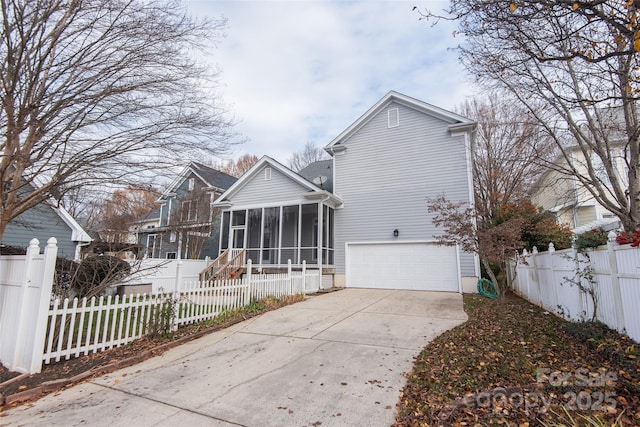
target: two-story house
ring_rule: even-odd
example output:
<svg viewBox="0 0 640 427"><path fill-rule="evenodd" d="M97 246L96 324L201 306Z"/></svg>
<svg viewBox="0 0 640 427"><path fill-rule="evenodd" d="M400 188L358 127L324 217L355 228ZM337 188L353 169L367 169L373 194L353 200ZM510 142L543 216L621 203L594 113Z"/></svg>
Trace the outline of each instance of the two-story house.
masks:
<svg viewBox="0 0 640 427"><path fill-rule="evenodd" d="M610 229L619 226L618 217L598 203L587 189L576 176L562 173L561 170L567 169L569 160L579 175L589 176L584 155L579 149L568 150L568 159L561 155L556 161L557 167L550 167L541 175L530 193L532 202L536 205L555 214L558 222L567 225L577 234L599 227L604 227ZM627 183L627 169L624 157L624 148L621 144L617 149L613 148L615 172L621 183ZM595 155L591 158L598 180L606 187L610 185L609 179L603 167L598 167L599 159Z"/></svg>
<svg viewBox="0 0 640 427"><path fill-rule="evenodd" d="M391 91L325 147L333 159L313 164L298 174L269 157L263 157L213 203L223 211L219 248L234 257L241 253L262 271L282 269L290 261L297 268L304 262L308 268L316 268L322 273L322 288L335 286L456 291L473 290L480 271L477 255L461 252L457 246L443 246L435 243L435 237L443 232L434 226L427 205L429 201L443 195L453 201L472 204L471 148L476 124L471 120L399 93Z"/></svg>
<svg viewBox="0 0 640 427"><path fill-rule="evenodd" d="M196 162L191 162L186 166L175 180L170 184L157 201L160 207L146 216L135 221L132 225L131 232L137 236L138 243L144 246L144 255L149 258L186 259L201 259L208 257L217 258L219 247L219 227L220 219L219 210L212 206L213 202L238 179L213 168Z"/></svg>

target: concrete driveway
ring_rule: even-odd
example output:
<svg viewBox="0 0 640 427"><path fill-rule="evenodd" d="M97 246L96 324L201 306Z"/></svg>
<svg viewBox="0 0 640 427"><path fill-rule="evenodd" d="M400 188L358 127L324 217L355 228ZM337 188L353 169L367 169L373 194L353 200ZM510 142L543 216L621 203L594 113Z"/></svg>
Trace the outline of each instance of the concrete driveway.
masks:
<svg viewBox="0 0 640 427"><path fill-rule="evenodd" d="M412 369L413 359L431 339L466 320L460 294L414 291L347 289L311 297L304 302L273 311L183 345L142 363L47 396L36 402L0 413L0 425L93 426L231 426L388 426L394 421L399 393L405 383L403 373Z"/></svg>

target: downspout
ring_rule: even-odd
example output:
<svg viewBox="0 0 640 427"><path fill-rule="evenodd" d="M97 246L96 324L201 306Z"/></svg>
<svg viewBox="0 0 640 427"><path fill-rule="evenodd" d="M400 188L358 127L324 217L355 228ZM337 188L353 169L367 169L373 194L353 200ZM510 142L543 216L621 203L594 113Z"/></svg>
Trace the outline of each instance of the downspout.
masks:
<svg viewBox="0 0 640 427"><path fill-rule="evenodd" d="M464 134L465 144L465 148L467 156L467 160L468 182L467 182L470 201L470 207L475 210L475 194L473 178L474 180L474 171L473 162L475 146L476 129L474 128L473 130ZM481 276L480 258L477 252L473 254L474 266L474 272L479 279ZM460 265L460 255L459 250L457 250L459 275L459 281L462 277L462 273ZM477 222L475 214L472 218L473 227L477 229Z"/></svg>

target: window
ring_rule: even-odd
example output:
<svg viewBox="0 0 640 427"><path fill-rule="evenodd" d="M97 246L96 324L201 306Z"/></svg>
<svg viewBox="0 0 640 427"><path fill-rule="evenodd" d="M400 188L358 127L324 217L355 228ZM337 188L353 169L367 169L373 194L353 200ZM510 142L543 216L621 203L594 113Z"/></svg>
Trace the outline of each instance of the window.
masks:
<svg viewBox="0 0 640 427"><path fill-rule="evenodd" d="M271 169L270 167L266 167L264 172L265 172L264 178L266 182L271 180Z"/></svg>
<svg viewBox="0 0 640 427"><path fill-rule="evenodd" d="M188 182L188 189L189 191L193 191L195 187L195 178L190 178Z"/></svg>
<svg viewBox="0 0 640 427"><path fill-rule="evenodd" d="M280 215L280 210L279 206L274 208L265 208L264 211L263 227L262 262L269 264L278 264L278 259L279 237L280 233L279 229Z"/></svg>
<svg viewBox="0 0 640 427"><path fill-rule="evenodd" d="M305 261L309 263L317 261L317 251L318 211L318 203L314 204L303 204L301 207L301 225L300 230L301 234L300 239L301 243L300 254L300 258L299 262Z"/></svg>
<svg viewBox="0 0 640 427"><path fill-rule="evenodd" d="M241 210L239 211L233 211L232 216L232 226L241 226L245 225L246 217L246 212L245 210Z"/></svg>
<svg viewBox="0 0 640 427"><path fill-rule="evenodd" d="M147 236L147 257L152 258L154 258L157 252L159 244L157 237L159 237L155 234L151 234Z"/></svg>
<svg viewBox="0 0 640 427"><path fill-rule="evenodd" d="M318 235L318 219L317 217L314 219L313 226L312 242L313 246L312 255L312 259L313 261L317 261L317 257Z"/></svg>
<svg viewBox="0 0 640 427"><path fill-rule="evenodd" d="M388 128L398 127L399 125L399 112L398 108L396 108L388 110Z"/></svg>
<svg viewBox="0 0 640 427"><path fill-rule="evenodd" d="M257 264L260 262L261 232L262 226L262 208L250 209L248 213L247 242L247 258L253 260L251 261Z"/></svg>
<svg viewBox="0 0 640 427"><path fill-rule="evenodd" d="M176 259L177 257L177 253L175 252L167 252L166 255L166 259Z"/></svg>
<svg viewBox="0 0 640 427"><path fill-rule="evenodd" d="M195 221L197 218L197 201L193 200L187 200L182 202L181 208L181 221L184 222Z"/></svg>
<svg viewBox="0 0 640 427"><path fill-rule="evenodd" d="M171 243L175 242L176 240L176 233L175 231L171 231L170 234L169 239Z"/></svg>
<svg viewBox="0 0 640 427"><path fill-rule="evenodd" d="M299 205L294 205L290 206L284 206L282 216L282 236L281 263L286 263L289 259L294 263L298 263L298 233L299 211Z"/></svg>
<svg viewBox="0 0 640 427"><path fill-rule="evenodd" d="M226 211L228 212L223 212L222 216L221 235L221 250L224 250L228 248L229 232L230 212Z"/></svg>

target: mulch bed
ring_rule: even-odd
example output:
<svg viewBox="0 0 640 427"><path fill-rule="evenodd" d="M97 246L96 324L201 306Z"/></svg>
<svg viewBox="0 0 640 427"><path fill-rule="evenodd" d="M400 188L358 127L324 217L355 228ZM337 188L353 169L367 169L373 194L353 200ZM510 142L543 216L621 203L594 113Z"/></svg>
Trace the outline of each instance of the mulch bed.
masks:
<svg viewBox="0 0 640 427"><path fill-rule="evenodd" d="M546 424L585 425L588 420L601 420L605 426L618 420L625 425L640 425L640 366L637 343L599 323L569 323L513 294L508 294L504 300L494 301L475 295L465 295L464 304L470 320L433 340L416 359L413 371L407 374L408 382L400 397L396 426L440 425L449 426L511 425L523 427Z"/></svg>
<svg viewBox="0 0 640 427"><path fill-rule="evenodd" d="M40 373L31 375L12 372L0 364L0 411L8 407L12 407L24 402L36 399L46 394L94 377L141 362L151 357L158 355L171 348L263 313L272 310L303 300L303 296L298 295L279 299L268 298L256 309L238 310L231 315L218 319L216 323L209 322L191 325L182 328L168 336L144 337L123 346L66 360L44 365Z"/></svg>

